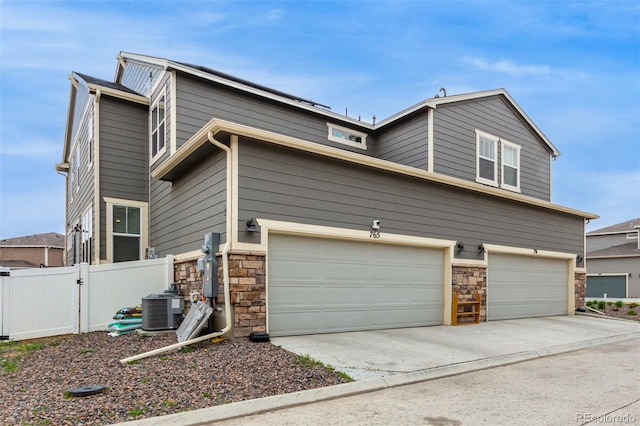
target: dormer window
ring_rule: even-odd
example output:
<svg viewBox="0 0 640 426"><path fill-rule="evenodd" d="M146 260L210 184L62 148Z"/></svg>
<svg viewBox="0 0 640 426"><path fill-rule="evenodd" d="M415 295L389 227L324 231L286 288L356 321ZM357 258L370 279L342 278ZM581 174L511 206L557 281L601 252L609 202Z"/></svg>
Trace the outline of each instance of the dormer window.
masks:
<svg viewBox="0 0 640 426"><path fill-rule="evenodd" d="M357 131L336 125L327 122L328 130L328 139L334 142L340 143L359 148L366 150L366 142L367 134Z"/></svg>
<svg viewBox="0 0 640 426"><path fill-rule="evenodd" d="M476 182L483 183L493 186L498 186L497 173L497 150L498 138L483 132L476 130L477 158L476 171L477 169Z"/></svg>
<svg viewBox="0 0 640 426"><path fill-rule="evenodd" d="M511 143L501 139L501 146L502 150L501 154L502 158L502 180L501 187L516 192L520 192L520 146Z"/></svg>
<svg viewBox="0 0 640 426"><path fill-rule="evenodd" d="M509 190L515 192L520 192L520 146L498 137L476 129L476 182Z"/></svg>

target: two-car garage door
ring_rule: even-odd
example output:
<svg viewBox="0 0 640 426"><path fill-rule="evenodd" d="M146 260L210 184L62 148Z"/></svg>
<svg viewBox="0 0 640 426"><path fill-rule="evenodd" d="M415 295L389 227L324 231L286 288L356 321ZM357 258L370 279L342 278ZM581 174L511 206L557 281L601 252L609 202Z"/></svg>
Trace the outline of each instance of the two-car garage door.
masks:
<svg viewBox="0 0 640 426"><path fill-rule="evenodd" d="M376 242L333 239L279 234L270 234L268 246L268 317L269 333L274 336L336 332L435 325L443 324L444 251L439 249L387 244Z"/></svg>
<svg viewBox="0 0 640 426"><path fill-rule="evenodd" d="M487 296L487 315L489 320L497 320L562 315L568 315L568 265L567 260L561 259L490 253L489 258Z"/></svg>

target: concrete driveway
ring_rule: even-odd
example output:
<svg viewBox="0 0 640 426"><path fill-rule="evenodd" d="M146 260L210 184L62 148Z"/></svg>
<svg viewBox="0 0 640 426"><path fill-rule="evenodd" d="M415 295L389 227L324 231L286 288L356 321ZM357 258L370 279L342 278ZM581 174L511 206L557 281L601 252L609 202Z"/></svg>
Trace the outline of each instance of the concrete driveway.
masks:
<svg viewBox="0 0 640 426"><path fill-rule="evenodd" d="M272 343L297 354L309 356L348 374L357 381L379 378L405 373L412 373L442 367L482 361L487 362L507 362L508 358L518 361L522 356L543 355L587 347L603 343L603 339L616 340L629 338L632 333L640 334L640 323L612 320L579 315L536 318L486 322L475 325L453 326L443 326L283 337L272 338Z"/></svg>
<svg viewBox="0 0 640 426"><path fill-rule="evenodd" d="M547 356L640 338L640 323L599 318L579 315L488 322L476 325L432 327L272 338L271 342L299 355L307 355L350 375L355 382L218 406L160 417L151 418L125 423L139 426L156 425L177 426L208 424L246 416L388 389L525 361L540 359Z"/></svg>

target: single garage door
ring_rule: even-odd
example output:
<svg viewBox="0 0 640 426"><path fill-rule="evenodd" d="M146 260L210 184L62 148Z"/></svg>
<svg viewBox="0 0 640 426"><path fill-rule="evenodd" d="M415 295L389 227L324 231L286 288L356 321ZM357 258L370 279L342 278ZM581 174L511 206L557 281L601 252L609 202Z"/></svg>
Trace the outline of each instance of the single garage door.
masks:
<svg viewBox="0 0 640 426"><path fill-rule="evenodd" d="M626 275L616 275L614 276L587 276L587 280L586 297L592 297L603 298L605 293L607 294L607 298L626 298Z"/></svg>
<svg viewBox="0 0 640 426"><path fill-rule="evenodd" d="M269 333L274 336L292 335L437 325L443 323L443 280L444 250L376 243L273 234L269 238L268 265L268 315Z"/></svg>
<svg viewBox="0 0 640 426"><path fill-rule="evenodd" d="M566 260L501 254L489 254L487 297L487 315L489 320L496 320L561 315L568 315L568 265Z"/></svg>

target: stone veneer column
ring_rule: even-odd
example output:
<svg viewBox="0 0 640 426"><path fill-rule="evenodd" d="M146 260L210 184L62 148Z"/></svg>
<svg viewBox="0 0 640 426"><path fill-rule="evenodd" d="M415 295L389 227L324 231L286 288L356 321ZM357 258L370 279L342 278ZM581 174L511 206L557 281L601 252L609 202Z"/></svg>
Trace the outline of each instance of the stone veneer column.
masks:
<svg viewBox="0 0 640 426"><path fill-rule="evenodd" d="M232 306L232 324L231 337L247 337L253 332L266 332L266 306L265 253L261 252L239 251L228 252L229 260L230 294ZM197 259L174 264L174 277L177 284L178 294L185 299L185 312L189 306L189 296L193 291L202 292L202 273L197 270ZM219 268L218 273L220 289L218 299L219 304L225 303L224 296L223 265L220 253L217 253Z"/></svg>
<svg viewBox="0 0 640 426"><path fill-rule="evenodd" d="M585 305L586 289L586 273L582 272L575 272L575 308L583 307Z"/></svg>
<svg viewBox="0 0 640 426"><path fill-rule="evenodd" d="M485 267L473 266L452 266L452 292L458 295L459 301L469 301L475 299L476 290L482 296L481 311L481 321L486 321L486 297L487 275L487 271ZM457 323L473 322L473 317L459 317Z"/></svg>
<svg viewBox="0 0 640 426"><path fill-rule="evenodd" d="M265 252L237 251L229 252L230 299L233 306L233 337L247 337L253 332L266 332L266 297ZM219 302L224 304L224 294L221 286ZM222 283L222 262L220 258L220 283Z"/></svg>

